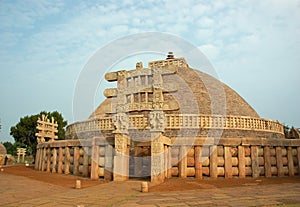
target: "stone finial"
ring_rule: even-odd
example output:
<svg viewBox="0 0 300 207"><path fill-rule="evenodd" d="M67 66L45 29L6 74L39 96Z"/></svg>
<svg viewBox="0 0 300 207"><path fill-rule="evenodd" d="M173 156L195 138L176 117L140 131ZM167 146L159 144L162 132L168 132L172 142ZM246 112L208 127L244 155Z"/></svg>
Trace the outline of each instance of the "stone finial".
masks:
<svg viewBox="0 0 300 207"><path fill-rule="evenodd" d="M174 59L174 56L173 52L168 52L168 54L166 60L173 59Z"/></svg>

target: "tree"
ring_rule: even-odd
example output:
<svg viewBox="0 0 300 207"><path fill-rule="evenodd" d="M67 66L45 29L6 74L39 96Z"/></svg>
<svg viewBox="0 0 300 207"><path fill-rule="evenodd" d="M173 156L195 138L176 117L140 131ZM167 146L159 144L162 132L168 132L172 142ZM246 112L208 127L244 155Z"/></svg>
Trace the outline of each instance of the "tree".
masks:
<svg viewBox="0 0 300 207"><path fill-rule="evenodd" d="M16 155L17 151L17 148L15 144L11 144L13 143L6 141L8 142L4 142L3 144L5 147L7 151L7 154Z"/></svg>
<svg viewBox="0 0 300 207"><path fill-rule="evenodd" d="M18 147L26 147L29 154L35 154L37 142L35 135L37 131L36 126L37 128L37 121L38 117L42 117L42 114L46 115L50 120L52 116L56 122L57 120L58 126L58 131L57 135L60 139L64 139L65 137L65 131L64 127L67 125L67 121L65 121L61 114L58 111L50 112L43 111L38 114L29 116L26 116L22 118L20 118L20 120L15 126L11 127L10 134L14 137L16 144L17 142Z"/></svg>

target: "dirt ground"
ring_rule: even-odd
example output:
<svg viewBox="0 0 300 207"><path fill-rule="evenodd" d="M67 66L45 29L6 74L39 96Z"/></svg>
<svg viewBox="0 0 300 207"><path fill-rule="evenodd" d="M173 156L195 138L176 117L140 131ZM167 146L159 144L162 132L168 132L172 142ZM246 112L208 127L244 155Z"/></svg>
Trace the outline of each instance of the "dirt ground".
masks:
<svg viewBox="0 0 300 207"><path fill-rule="evenodd" d="M296 176L292 177L278 177L266 178L262 177L256 178L237 178L227 179L221 178L213 179L209 178L199 179L190 178L184 179L176 178L168 179L163 183L158 185L152 186L150 183L150 192L182 191L184 190L207 189L216 188L244 186L255 185L268 185L286 183L300 183L300 176ZM23 165L16 166L7 166L2 168L4 173L13 174L13 175L22 176L32 179L52 184L69 188L74 188L76 179L81 180L82 188L85 188L106 183L106 181L100 179L95 181L85 178L77 176L43 172L34 170L33 166L27 167Z"/></svg>
<svg viewBox="0 0 300 207"><path fill-rule="evenodd" d="M238 187L258 185L268 185L286 183L300 183L300 179L299 175L294 177L275 177L267 178L263 177L255 178L231 178L233 179L218 178L214 179L210 178L199 179L189 178L185 179L177 178L168 179L162 184L150 187L150 192L155 192L178 191L190 190L201 189L210 189L215 188L234 187Z"/></svg>
<svg viewBox="0 0 300 207"><path fill-rule="evenodd" d="M81 180L81 184L82 188L84 188L106 183L106 181L102 180L98 180L94 181L87 178L77 176L54 173L44 172L34 170L34 166L30 166L26 167L25 165L17 165L15 166L6 166L1 169L3 169L3 173L13 174L14 175L26 177L32 179L51 184L69 188L74 188L76 180Z"/></svg>

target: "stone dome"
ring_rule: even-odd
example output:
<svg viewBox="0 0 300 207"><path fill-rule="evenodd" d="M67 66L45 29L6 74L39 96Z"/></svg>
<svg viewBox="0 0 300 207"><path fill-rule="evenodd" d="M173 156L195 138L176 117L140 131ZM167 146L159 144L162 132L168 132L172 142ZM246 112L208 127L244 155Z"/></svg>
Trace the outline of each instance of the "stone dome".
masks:
<svg viewBox="0 0 300 207"><path fill-rule="evenodd" d="M149 62L147 68L143 67L141 62L137 63L135 69L131 70L122 70L115 72L110 72L105 75L106 80L110 82L117 81L117 88L109 88L105 89L104 94L106 98L96 109L90 116L88 120L75 123L67 127L67 137L76 138L75 131L85 135L82 137L88 137L92 134L100 136L100 131L108 136L112 136L118 126L131 130L134 135L138 134L136 130L141 131L151 129L155 123L159 125L165 136L170 137L175 137L179 136L188 137L192 134L201 137L213 137L221 135L223 137L263 137L284 138L283 127L279 122L261 118L251 106L236 92L228 86L210 75L190 67L187 63L184 58L169 57L165 60L161 60Z"/></svg>
<svg viewBox="0 0 300 207"><path fill-rule="evenodd" d="M0 154L7 154L7 151L4 145L0 143Z"/></svg>
<svg viewBox="0 0 300 207"><path fill-rule="evenodd" d="M176 75L168 75L163 77L163 81L166 83L179 83L178 91L164 94L164 99L167 100L174 99L178 101L181 108L178 111L186 110L191 113L222 115L227 115L244 116L260 118L255 110L236 92L228 86L215 78L201 71L187 67L183 67L177 70ZM101 103L91 115L90 118L101 117L105 116L112 111L112 102L115 101L113 97L108 97ZM197 104L198 108L191 107L191 99L193 99L193 104Z"/></svg>

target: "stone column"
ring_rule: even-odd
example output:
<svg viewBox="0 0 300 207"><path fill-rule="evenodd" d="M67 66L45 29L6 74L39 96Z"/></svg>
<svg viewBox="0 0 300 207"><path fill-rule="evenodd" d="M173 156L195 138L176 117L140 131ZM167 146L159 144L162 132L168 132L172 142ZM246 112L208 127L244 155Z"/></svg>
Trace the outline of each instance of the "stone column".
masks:
<svg viewBox="0 0 300 207"><path fill-rule="evenodd" d="M80 152L79 147L74 147L74 159L73 168L74 166L73 170L73 174L75 175L79 175L79 164Z"/></svg>
<svg viewBox="0 0 300 207"><path fill-rule="evenodd" d="M225 167L224 166L225 174L225 178L232 178L232 157L230 149L232 147L228 146L224 146L224 151Z"/></svg>
<svg viewBox="0 0 300 207"><path fill-rule="evenodd" d="M194 154L195 158L195 178L202 179L202 163L201 159L202 155L202 150L201 146L195 146L195 156Z"/></svg>
<svg viewBox="0 0 300 207"><path fill-rule="evenodd" d="M88 156L89 152L89 147L85 146L84 148L83 146L84 151L83 160L83 170L82 174L84 177L88 177L89 173L89 154Z"/></svg>
<svg viewBox="0 0 300 207"><path fill-rule="evenodd" d="M282 149L279 145L279 147L276 147L276 158L277 172L277 176L280 177L284 176L283 166L282 155Z"/></svg>
<svg viewBox="0 0 300 207"><path fill-rule="evenodd" d="M259 177L260 173L259 165L258 156L258 147L256 146L251 146L251 155L252 171L252 177L257 178L255 177Z"/></svg>
<svg viewBox="0 0 300 207"><path fill-rule="evenodd" d="M288 163L289 176L294 176L294 164L293 160L292 147L289 146L287 149L287 153Z"/></svg>
<svg viewBox="0 0 300 207"><path fill-rule="evenodd" d="M113 147L111 145L107 145L105 148L105 164L104 175L104 179L110 181L112 180L113 172L112 174L113 162Z"/></svg>
<svg viewBox="0 0 300 207"><path fill-rule="evenodd" d="M168 165L169 161L168 146L166 145L164 145L164 174L165 178L168 178L168 174L169 164Z"/></svg>
<svg viewBox="0 0 300 207"><path fill-rule="evenodd" d="M93 142L92 148L91 163L91 173L90 177L92 180L96 180L99 179L99 172L98 174L99 166L99 146L97 145Z"/></svg>
<svg viewBox="0 0 300 207"><path fill-rule="evenodd" d="M39 151L39 155L38 166L38 170L41 171L42 170L43 156L43 148L40 148Z"/></svg>
<svg viewBox="0 0 300 207"><path fill-rule="evenodd" d="M38 170L40 155L40 149L37 148L36 152L35 163L35 168L34 166L35 170Z"/></svg>
<svg viewBox="0 0 300 207"><path fill-rule="evenodd" d="M57 149L55 148L53 148L53 153L52 168L52 173L56 173L57 159Z"/></svg>
<svg viewBox="0 0 300 207"><path fill-rule="evenodd" d="M270 158L271 158L270 152L270 148L267 146L265 146L264 149L264 161L265 173L265 177L270 177L272 176L271 167L271 162Z"/></svg>
<svg viewBox="0 0 300 207"><path fill-rule="evenodd" d="M70 172L70 148L66 146L65 149L65 167L64 172L65 174L69 174Z"/></svg>
<svg viewBox="0 0 300 207"><path fill-rule="evenodd" d="M218 176L218 161L217 146L213 145L215 146L210 146L210 177L213 178L217 178Z"/></svg>
<svg viewBox="0 0 300 207"><path fill-rule="evenodd" d="M164 133L165 123L165 113L161 110L157 110L155 111L151 111L149 114L150 129L151 137L151 182L155 183L159 183L164 182L165 176L165 166L164 145L162 135L163 131ZM157 92L158 96L156 96L157 100L156 99L157 103L159 102L160 98L159 94L161 93L159 91ZM159 104L156 105L159 109Z"/></svg>
<svg viewBox="0 0 300 207"><path fill-rule="evenodd" d="M186 178L187 176L187 151L186 146L182 145L180 148L179 157L179 177L182 178Z"/></svg>
<svg viewBox="0 0 300 207"><path fill-rule="evenodd" d="M42 163L41 167L42 165L41 170L44 171L46 170L46 168L47 154L47 150L44 146L43 151L43 158Z"/></svg>
<svg viewBox="0 0 300 207"><path fill-rule="evenodd" d="M51 158L51 151L50 146L47 150L47 160L46 171L49 172L50 172Z"/></svg>
<svg viewBox="0 0 300 207"><path fill-rule="evenodd" d="M161 139L160 138L160 133L151 133L151 140L152 138L151 144L151 182L155 183L159 183L164 182L165 177L164 174L164 145Z"/></svg>
<svg viewBox="0 0 300 207"><path fill-rule="evenodd" d="M129 154L127 149L128 147L128 141L129 139L127 135L119 133L116 133L115 136L115 149L116 153L114 157L114 177L113 175L114 181L121 181L128 180L129 176Z"/></svg>
<svg viewBox="0 0 300 207"><path fill-rule="evenodd" d="M62 147L59 147L58 163L58 169L57 171L60 175L62 172L63 158L63 151Z"/></svg>
<svg viewBox="0 0 300 207"><path fill-rule="evenodd" d="M129 178L129 149L128 147L130 142L129 141L128 133L129 123L129 118L128 113L124 112L124 111L121 106L117 106L117 113L113 117L115 129L114 133L115 139L115 152L114 161L113 180L116 181L121 181L128 180ZM120 93L117 98L118 105L122 105L122 104L126 103L126 98L125 94L123 94L121 89ZM121 80L119 81L118 79L118 84L122 85L123 84Z"/></svg>
<svg viewBox="0 0 300 207"><path fill-rule="evenodd" d="M244 146L238 146L238 162L239 176L240 178L244 178L246 176L245 167L245 153Z"/></svg>

